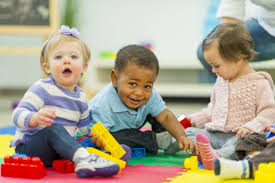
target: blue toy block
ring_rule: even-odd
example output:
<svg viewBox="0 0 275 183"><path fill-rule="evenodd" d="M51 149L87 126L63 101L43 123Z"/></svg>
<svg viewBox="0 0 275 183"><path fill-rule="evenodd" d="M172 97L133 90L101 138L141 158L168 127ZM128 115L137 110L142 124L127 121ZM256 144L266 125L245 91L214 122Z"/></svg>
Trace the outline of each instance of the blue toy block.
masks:
<svg viewBox="0 0 275 183"><path fill-rule="evenodd" d="M97 146L89 139L91 138L88 138L84 139L78 142L85 148L88 147L92 147L96 148Z"/></svg>
<svg viewBox="0 0 275 183"><path fill-rule="evenodd" d="M268 139L272 137L275 136L275 134L270 131L269 131L267 135L266 136L267 140ZM275 125L272 127L275 128Z"/></svg>
<svg viewBox="0 0 275 183"><path fill-rule="evenodd" d="M16 153L12 154L12 157L20 157L23 158L28 156L25 154Z"/></svg>
<svg viewBox="0 0 275 183"><path fill-rule="evenodd" d="M146 152L145 148L131 148L131 158L142 158L146 156Z"/></svg>

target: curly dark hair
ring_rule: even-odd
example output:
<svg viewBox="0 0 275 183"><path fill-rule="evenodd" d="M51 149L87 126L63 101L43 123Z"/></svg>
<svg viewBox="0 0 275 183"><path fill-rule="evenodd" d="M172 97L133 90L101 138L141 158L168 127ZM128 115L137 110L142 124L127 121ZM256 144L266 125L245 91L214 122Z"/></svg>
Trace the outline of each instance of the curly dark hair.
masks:
<svg viewBox="0 0 275 183"><path fill-rule="evenodd" d="M135 63L136 65L155 70L156 74L157 75L158 75L159 69L159 63L157 58L153 52L147 48L143 46L139 45L127 45L119 50L116 57L115 61L115 65L114 67L117 72L119 72L123 70L127 65L129 63Z"/></svg>

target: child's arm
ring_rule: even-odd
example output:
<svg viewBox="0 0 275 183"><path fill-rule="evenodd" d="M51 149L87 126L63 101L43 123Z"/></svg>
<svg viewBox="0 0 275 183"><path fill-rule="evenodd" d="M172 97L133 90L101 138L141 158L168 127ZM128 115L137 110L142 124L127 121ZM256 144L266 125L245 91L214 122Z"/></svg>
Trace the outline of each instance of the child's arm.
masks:
<svg viewBox="0 0 275 183"><path fill-rule="evenodd" d="M187 116L188 119L190 120L191 124L193 127L204 128L204 126L207 122L211 122L211 116L212 112L215 102L215 92L213 88L211 95L210 101L207 107L208 108L205 108L201 111L197 112Z"/></svg>
<svg viewBox="0 0 275 183"><path fill-rule="evenodd" d="M156 116L156 118L163 127L177 140L178 144L180 149L184 149L184 152L186 152L188 148L191 155L192 153L193 152L197 153L197 148L194 142L190 139L186 137L186 134L184 129L180 123L178 121L176 117L169 109L165 109L165 110Z"/></svg>
<svg viewBox="0 0 275 183"><path fill-rule="evenodd" d="M38 84L33 84L28 90L14 111L12 116L14 124L18 127L24 129L40 126L38 125L49 126L53 123L53 119L55 118L55 112L56 111L44 108L43 109L44 103L43 97L40 96L41 93L45 93L42 89Z"/></svg>

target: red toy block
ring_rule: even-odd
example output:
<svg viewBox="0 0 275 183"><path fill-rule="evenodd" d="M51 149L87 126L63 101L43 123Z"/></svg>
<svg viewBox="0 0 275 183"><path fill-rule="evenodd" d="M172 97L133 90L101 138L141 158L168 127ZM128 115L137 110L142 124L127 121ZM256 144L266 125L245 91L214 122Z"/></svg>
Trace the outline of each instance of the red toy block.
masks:
<svg viewBox="0 0 275 183"><path fill-rule="evenodd" d="M46 170L43 163L39 157L34 157L32 158L27 156L27 157L22 158L18 156L14 157L10 156L4 158L4 163L1 164L1 176L8 177L30 178L33 179L39 179L45 176L46 174Z"/></svg>
<svg viewBox="0 0 275 183"><path fill-rule="evenodd" d="M74 163L69 160L63 159L61 160L57 160L53 161L52 166L56 171L64 173L74 173L74 168L75 170Z"/></svg>
<svg viewBox="0 0 275 183"><path fill-rule="evenodd" d="M191 127L191 122L186 118L184 114L182 114L178 116L178 120L182 125L185 129L189 127Z"/></svg>

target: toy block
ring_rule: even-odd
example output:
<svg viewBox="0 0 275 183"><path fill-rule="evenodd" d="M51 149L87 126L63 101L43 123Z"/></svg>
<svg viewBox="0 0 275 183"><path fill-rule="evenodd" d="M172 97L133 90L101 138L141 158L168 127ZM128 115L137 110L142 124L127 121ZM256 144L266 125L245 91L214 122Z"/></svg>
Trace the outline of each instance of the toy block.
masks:
<svg viewBox="0 0 275 183"><path fill-rule="evenodd" d="M89 137L84 137L76 140L85 148L88 147L92 147L96 148L96 146L91 140Z"/></svg>
<svg viewBox="0 0 275 183"><path fill-rule="evenodd" d="M97 135L100 139L102 139L105 145L104 149L108 152L110 152L112 156L113 156L119 159L126 153L125 151L116 140L110 133L106 128L101 122L97 122L91 129L91 131L92 133Z"/></svg>
<svg viewBox="0 0 275 183"><path fill-rule="evenodd" d="M52 164L52 166L56 171L64 173L74 173L74 168L75 170L74 163L69 160L63 159L60 160L54 160Z"/></svg>
<svg viewBox="0 0 275 183"><path fill-rule="evenodd" d="M114 157L106 153L92 147L88 147L85 149L87 149L89 153L97 154L97 155L110 161L112 161L118 164L120 168L121 171L124 167L125 169L126 163L126 162L117 158Z"/></svg>
<svg viewBox="0 0 275 183"><path fill-rule="evenodd" d="M146 156L146 149L144 148L131 148L131 158L142 158Z"/></svg>
<svg viewBox="0 0 275 183"><path fill-rule="evenodd" d="M22 158L26 157L28 155L25 154L15 153L11 155L13 156L11 157L15 157L18 156Z"/></svg>
<svg viewBox="0 0 275 183"><path fill-rule="evenodd" d="M30 178L33 179L39 179L45 176L46 174L46 170L43 163L39 157L32 157L32 158L27 156L23 158L22 158L18 156L13 157L9 156L4 158L4 163L1 164L1 176L8 177Z"/></svg>
<svg viewBox="0 0 275 183"><path fill-rule="evenodd" d="M194 170L194 169L198 169L198 160L197 156L191 156L190 158L186 158L184 161L184 168Z"/></svg>
<svg viewBox="0 0 275 183"><path fill-rule="evenodd" d="M271 163L263 163L259 164L258 169L255 173L255 182L258 183L263 183L261 182L270 183L274 183L275 181L275 174L274 176L275 168L275 163L273 162Z"/></svg>
<svg viewBox="0 0 275 183"><path fill-rule="evenodd" d="M275 134L270 131L269 131L266 136L267 140L268 139L274 136ZM272 127L275 128L275 125Z"/></svg>
<svg viewBox="0 0 275 183"><path fill-rule="evenodd" d="M177 119L178 119L178 120L182 125L185 129L189 127L191 127L191 123L186 117L184 114L180 114Z"/></svg>

